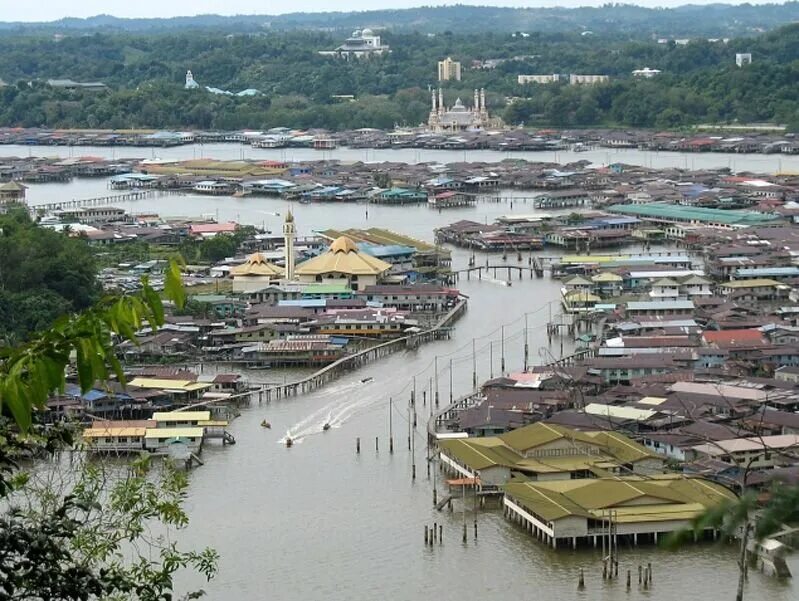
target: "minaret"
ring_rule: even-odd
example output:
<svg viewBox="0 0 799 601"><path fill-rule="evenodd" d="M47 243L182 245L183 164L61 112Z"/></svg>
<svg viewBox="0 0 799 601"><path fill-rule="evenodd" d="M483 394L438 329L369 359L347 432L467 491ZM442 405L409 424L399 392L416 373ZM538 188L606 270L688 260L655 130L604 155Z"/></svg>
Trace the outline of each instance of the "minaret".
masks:
<svg viewBox="0 0 799 601"><path fill-rule="evenodd" d="M433 90L431 96L432 94L432 112L435 113L436 111L436 92L437 91Z"/></svg>
<svg viewBox="0 0 799 601"><path fill-rule="evenodd" d="M442 88L439 88L438 93L439 91L439 102L438 109L439 115L443 115L444 111L444 107L443 90Z"/></svg>
<svg viewBox="0 0 799 601"><path fill-rule="evenodd" d="M194 79L191 70L188 70L186 74L185 81L185 89L193 89L198 87L198 85Z"/></svg>
<svg viewBox="0 0 799 601"><path fill-rule="evenodd" d="M478 89L474 89L474 101L472 110L475 115L479 115L480 111L479 94Z"/></svg>
<svg viewBox="0 0 799 601"><path fill-rule="evenodd" d="M296 229L293 215L290 208L287 213L283 227L285 252L285 278L288 282L294 279L295 254L294 247L294 242L296 235Z"/></svg>
<svg viewBox="0 0 799 601"><path fill-rule="evenodd" d="M485 91L483 87L480 91L480 95L481 103L480 101L481 111L482 113L486 113L486 102Z"/></svg>

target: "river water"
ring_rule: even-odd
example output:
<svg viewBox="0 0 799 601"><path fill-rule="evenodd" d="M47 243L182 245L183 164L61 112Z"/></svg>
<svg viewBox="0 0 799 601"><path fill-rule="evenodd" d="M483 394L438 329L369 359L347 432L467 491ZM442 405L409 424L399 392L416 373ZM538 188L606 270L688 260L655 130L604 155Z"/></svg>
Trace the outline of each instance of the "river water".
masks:
<svg viewBox="0 0 799 601"><path fill-rule="evenodd" d="M525 159L529 161L565 163L586 160L598 164L624 163L655 168L674 168L695 169L728 168L734 171L750 171L764 173L786 172L799 173L799 155L716 153L653 152L634 149L615 149L599 148L577 153L570 150L560 151L526 151L504 152L492 150L473 150L459 151L416 149L363 149L341 148L330 151L319 151L307 148L259 149L234 143L188 145L168 148L35 146L15 145L0 146L0 156L57 156L62 157L97 156L109 158L186 159L198 158L229 159L253 159L289 161L335 159L346 161L380 162L387 161L414 163L427 162L497 162L507 159Z"/></svg>
<svg viewBox="0 0 799 601"><path fill-rule="evenodd" d="M245 409L229 428L238 443L228 448L209 444L202 454L205 465L193 471L187 505L192 523L178 538L185 547L212 546L221 554L219 576L208 585L187 574L179 580L181 590L201 586L212 600L370 600L557 599L614 600L644 598L668 601L734 599L737 576L734 548L705 544L670 552L649 547L620 549L620 580L603 584L599 551L550 550L504 519L499 510L478 511L478 540L473 539L471 501L464 515L470 525L468 543L460 542L464 506L456 500L453 513L435 511L432 505L432 485L425 467L424 431L437 378L441 403L470 391L474 361L480 382L501 372L503 353L507 371L523 366L524 316L527 312L531 363L569 352L571 346L547 341L544 325L557 310L559 284L547 279L514 281L510 287L495 281L462 280L458 286L469 298L469 309L456 326L451 340L439 341L393 355L350 374L313 393ZM433 228L459 219L492 220L500 214L535 212L528 204L485 204L439 212L420 206L398 208L381 205L365 205L297 205L294 209L300 235L330 227L386 227L431 241ZM262 198L232 199L188 195L153 198L122 205L135 212L156 211L163 215L213 214L279 231L285 201ZM31 204L107 194L105 180L77 180L68 184L31 185L28 195ZM746 598L786 601L799 599L797 586L752 572ZM654 566L654 588L647 591L625 590L623 574L648 561ZM463 153L424 153L413 159L414 151L370 152L369 160L464 160ZM414 454L407 449L408 421L407 407L415 376L419 417ZM431 548L423 545L423 527L436 521L444 525L444 543ZM213 158L236 158L239 146L216 145ZM192 157L193 148L159 150L159 156ZM776 157L755 156L763 163L751 170L777 170ZM395 454L388 453L389 411L392 406ZM251 372L253 380L280 381L280 373ZM722 155L689 155L687 161L727 161ZM452 261L457 268L465 265L469 254L456 248ZM288 430L299 441L289 450L279 443ZM250 155L279 157L282 152L242 149ZM577 572L585 568L586 590L577 592ZM287 158L320 157L312 151L293 151ZM81 154L111 153L111 149L81 149ZM789 561L794 573L799 573L799 554ZM135 157L143 149L115 149ZM355 454L355 437L361 437L362 453ZM270 431L259 427L263 418L273 423ZM46 148L46 154L70 151L65 148ZM417 480L411 480L413 456L417 467ZM742 155L733 155L739 169L744 168ZM484 153L470 152L466 160L476 160ZM322 433L323 423L330 421L334 428ZM639 151L624 153L626 162ZM799 168L799 157L792 157L792 165ZM493 153L493 160L509 157ZM594 158L582 152L576 158ZM651 156L659 162L665 153Z"/></svg>

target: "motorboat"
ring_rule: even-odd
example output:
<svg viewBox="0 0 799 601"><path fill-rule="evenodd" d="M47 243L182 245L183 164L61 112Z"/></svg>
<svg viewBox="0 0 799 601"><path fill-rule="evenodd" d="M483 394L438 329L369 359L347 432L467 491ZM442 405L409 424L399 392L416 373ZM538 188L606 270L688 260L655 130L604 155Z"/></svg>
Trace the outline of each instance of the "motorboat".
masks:
<svg viewBox="0 0 799 601"><path fill-rule="evenodd" d="M285 444L287 448L292 446L293 445L293 441L290 437L286 437L285 442Z"/></svg>
<svg viewBox="0 0 799 601"><path fill-rule="evenodd" d="M371 381L374 379L371 377L366 377L361 380L361 383L366 383Z"/></svg>
<svg viewBox="0 0 799 601"><path fill-rule="evenodd" d="M260 425L264 428L271 429L271 423L266 420L263 420Z"/></svg>
<svg viewBox="0 0 799 601"><path fill-rule="evenodd" d="M323 426L323 431L328 431L331 427L330 423L326 422Z"/></svg>

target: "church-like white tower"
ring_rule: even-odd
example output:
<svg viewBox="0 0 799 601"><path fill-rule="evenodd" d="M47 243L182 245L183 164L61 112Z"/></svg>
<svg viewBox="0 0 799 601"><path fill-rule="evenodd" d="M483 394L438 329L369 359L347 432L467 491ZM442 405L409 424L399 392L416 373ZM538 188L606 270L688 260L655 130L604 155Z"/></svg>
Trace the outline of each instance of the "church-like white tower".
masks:
<svg viewBox="0 0 799 601"><path fill-rule="evenodd" d="M294 242L296 235L296 228L293 215L289 208L283 226L285 253L285 279L289 281L294 280L295 257Z"/></svg>

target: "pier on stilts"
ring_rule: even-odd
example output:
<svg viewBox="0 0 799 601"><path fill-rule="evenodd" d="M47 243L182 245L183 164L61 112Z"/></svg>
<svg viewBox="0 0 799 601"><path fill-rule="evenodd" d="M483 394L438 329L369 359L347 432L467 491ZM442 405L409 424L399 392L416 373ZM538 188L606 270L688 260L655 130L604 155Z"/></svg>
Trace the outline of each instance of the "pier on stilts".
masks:
<svg viewBox="0 0 799 601"><path fill-rule="evenodd" d="M501 265L494 264L478 265L474 265L458 270L453 270L452 274L455 280L460 280L461 274L465 274L467 280L470 280L473 273L480 279L491 277L495 279L500 275L506 274L509 281L512 279L512 275L516 274L519 280L523 279L524 275L529 275L530 279L544 277L544 271L543 263L534 258L529 265Z"/></svg>
<svg viewBox="0 0 799 601"><path fill-rule="evenodd" d="M150 189L143 190L133 190L118 194L114 194L82 199L76 199L31 205L29 208L33 211L41 211L50 212L59 210L89 207L110 206L116 203L121 203L135 201L160 196L166 194L173 194L174 191Z"/></svg>
<svg viewBox="0 0 799 601"><path fill-rule="evenodd" d="M438 323L432 328L393 339L341 358L306 377L295 381L281 384L272 384L254 388L247 392L222 399L212 399L196 403L187 407L180 407L179 411L192 410L217 404L224 404L235 398L245 399L245 404L251 402L257 398L258 402L278 400L307 393L317 389L346 373L392 353L405 349L414 349L425 342L450 338L452 329L451 325L466 312L467 300L461 299L456 306L440 319Z"/></svg>

